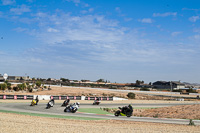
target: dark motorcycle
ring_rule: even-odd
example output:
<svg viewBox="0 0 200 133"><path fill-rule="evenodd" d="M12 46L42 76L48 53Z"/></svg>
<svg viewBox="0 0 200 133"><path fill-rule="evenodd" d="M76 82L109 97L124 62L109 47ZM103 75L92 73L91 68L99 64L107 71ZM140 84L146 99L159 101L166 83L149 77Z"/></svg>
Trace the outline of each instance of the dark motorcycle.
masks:
<svg viewBox="0 0 200 133"><path fill-rule="evenodd" d="M93 105L98 105L102 102L99 100L95 100L93 103Z"/></svg>
<svg viewBox="0 0 200 133"><path fill-rule="evenodd" d="M69 105L70 99L66 99L68 100L65 100L61 106L63 107L67 107L65 106Z"/></svg>
<svg viewBox="0 0 200 133"><path fill-rule="evenodd" d="M119 107L118 106L119 110L118 110L113 114L116 116L124 116L131 117L133 112L133 109L128 108L124 107L123 108Z"/></svg>

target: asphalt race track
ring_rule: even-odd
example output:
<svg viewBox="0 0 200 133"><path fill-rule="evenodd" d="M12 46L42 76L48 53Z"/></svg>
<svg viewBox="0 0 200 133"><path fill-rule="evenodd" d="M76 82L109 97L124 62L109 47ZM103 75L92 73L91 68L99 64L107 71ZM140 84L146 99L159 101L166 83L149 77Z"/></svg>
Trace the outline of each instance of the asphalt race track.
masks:
<svg viewBox="0 0 200 133"><path fill-rule="evenodd" d="M175 124L189 124L189 120L179 119L158 118L141 117L137 117L133 116L129 118L127 117L122 116L116 117L113 115L103 115L87 113L82 113L78 112L74 113L68 113L64 112L64 108L66 107L61 107L61 103L58 103L54 105L55 106L49 109L45 109L46 105L45 103L40 103L36 106L30 106L30 104L26 103L1 103L0 106L0 110L18 111L21 112L35 113L44 114L54 115L73 116L81 117L98 118L110 119L121 120L135 121L146 122L166 123ZM103 103L99 105L95 105L83 103L83 104L80 105L80 108L114 108L121 107L126 105L128 104L107 104ZM179 104L133 104L132 103L133 107L153 107L166 106L181 105ZM196 125L200 125L200 120L193 120L195 124Z"/></svg>

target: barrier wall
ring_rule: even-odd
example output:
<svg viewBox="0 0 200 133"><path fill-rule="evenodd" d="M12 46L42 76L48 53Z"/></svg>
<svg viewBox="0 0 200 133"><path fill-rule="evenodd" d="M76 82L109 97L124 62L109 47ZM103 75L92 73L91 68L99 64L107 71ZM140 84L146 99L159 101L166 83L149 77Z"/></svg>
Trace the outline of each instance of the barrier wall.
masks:
<svg viewBox="0 0 200 133"><path fill-rule="evenodd" d="M0 95L0 99L9 99L22 100L32 100L33 99L33 95Z"/></svg>
<svg viewBox="0 0 200 133"><path fill-rule="evenodd" d="M113 97L85 97L85 100L96 100L98 98L101 100L109 101L113 101Z"/></svg>
<svg viewBox="0 0 200 133"><path fill-rule="evenodd" d="M51 99L58 100L63 100L67 99L74 100L81 100L81 96L51 96Z"/></svg>
<svg viewBox="0 0 200 133"><path fill-rule="evenodd" d="M63 100L67 99L74 100L95 100L98 98L96 97L77 96L57 96L45 95L0 95L0 99L7 100L11 99L18 100L29 100L36 99L37 96L38 96L38 99L41 100L48 100L52 99L57 100ZM99 100L106 101L113 101L113 97L97 97L101 99Z"/></svg>

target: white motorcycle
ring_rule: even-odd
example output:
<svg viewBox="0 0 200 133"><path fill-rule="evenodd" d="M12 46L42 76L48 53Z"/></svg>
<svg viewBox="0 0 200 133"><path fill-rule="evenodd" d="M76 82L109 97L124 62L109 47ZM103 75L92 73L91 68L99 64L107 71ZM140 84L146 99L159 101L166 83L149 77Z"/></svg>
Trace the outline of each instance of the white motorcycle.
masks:
<svg viewBox="0 0 200 133"><path fill-rule="evenodd" d="M46 109L48 109L52 107L53 107L54 103L55 105L54 99L51 99L47 104Z"/></svg>
<svg viewBox="0 0 200 133"><path fill-rule="evenodd" d="M80 103L78 102L74 103L72 106L72 104L67 106L66 107L64 110L64 112L68 112L75 113L79 108Z"/></svg>

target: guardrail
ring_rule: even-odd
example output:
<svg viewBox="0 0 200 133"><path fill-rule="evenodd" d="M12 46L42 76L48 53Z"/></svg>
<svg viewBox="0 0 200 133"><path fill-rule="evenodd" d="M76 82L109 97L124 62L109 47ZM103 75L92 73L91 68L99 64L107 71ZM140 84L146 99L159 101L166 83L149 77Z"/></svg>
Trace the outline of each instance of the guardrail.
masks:
<svg viewBox="0 0 200 133"><path fill-rule="evenodd" d="M17 99L22 100L32 100L34 96L32 95L0 95L0 99L10 99L19 100Z"/></svg>
<svg viewBox="0 0 200 133"><path fill-rule="evenodd" d="M57 100L63 100L67 99L74 100L96 100L98 98L103 101L112 101L115 99L112 97L94 97L78 96L57 96L45 95L0 95L0 99L7 100L11 99L16 100L31 100L36 99L37 96L38 96L38 99L41 100L48 100L52 99Z"/></svg>

